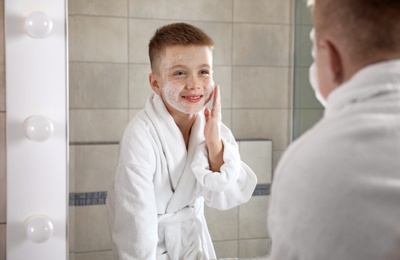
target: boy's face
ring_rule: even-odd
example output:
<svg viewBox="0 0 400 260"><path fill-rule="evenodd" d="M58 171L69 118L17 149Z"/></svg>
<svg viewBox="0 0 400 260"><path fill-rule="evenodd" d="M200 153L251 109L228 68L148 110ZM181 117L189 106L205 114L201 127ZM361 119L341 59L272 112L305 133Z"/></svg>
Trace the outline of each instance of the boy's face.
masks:
<svg viewBox="0 0 400 260"><path fill-rule="evenodd" d="M212 52L211 47L190 45L188 46L178 45L165 48L158 65L158 71L150 74L150 82L153 89L163 100L167 108L172 115L181 113L186 114L194 114L200 111L210 99L214 87L214 83L212 77Z"/></svg>

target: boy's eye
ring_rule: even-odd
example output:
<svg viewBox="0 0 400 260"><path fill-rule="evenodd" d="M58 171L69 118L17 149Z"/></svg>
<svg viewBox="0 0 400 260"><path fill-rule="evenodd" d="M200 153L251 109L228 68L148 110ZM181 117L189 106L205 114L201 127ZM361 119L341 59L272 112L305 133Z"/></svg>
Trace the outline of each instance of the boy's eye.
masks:
<svg viewBox="0 0 400 260"><path fill-rule="evenodd" d="M210 74L208 70L203 70L199 72L201 73L199 74Z"/></svg>
<svg viewBox="0 0 400 260"><path fill-rule="evenodd" d="M185 72L183 71L178 71L173 74L174 75L178 76L185 75Z"/></svg>

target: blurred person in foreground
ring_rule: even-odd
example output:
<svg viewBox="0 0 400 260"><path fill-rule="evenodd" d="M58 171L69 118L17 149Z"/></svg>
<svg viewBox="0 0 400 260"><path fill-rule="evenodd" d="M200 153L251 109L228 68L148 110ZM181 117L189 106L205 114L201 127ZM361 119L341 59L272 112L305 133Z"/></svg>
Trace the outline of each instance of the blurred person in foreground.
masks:
<svg viewBox="0 0 400 260"><path fill-rule="evenodd" d="M314 29L312 33L314 62L310 68L310 81L318 98L325 107L324 117L291 145L284 154L277 167L271 193L268 224L272 240L271 260L389 260L400 259L400 0L316 0L308 2L312 6Z"/></svg>

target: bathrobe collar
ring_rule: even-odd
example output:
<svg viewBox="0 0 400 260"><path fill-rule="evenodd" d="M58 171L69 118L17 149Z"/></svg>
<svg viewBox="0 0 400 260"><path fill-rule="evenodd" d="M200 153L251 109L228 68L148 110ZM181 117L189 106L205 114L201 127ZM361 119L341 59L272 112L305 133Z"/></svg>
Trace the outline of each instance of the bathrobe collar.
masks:
<svg viewBox="0 0 400 260"><path fill-rule="evenodd" d="M385 95L393 95L399 97L400 93L400 86L398 82L400 82L400 60L393 60L391 61L382 62L370 65L360 70L348 81L333 91L329 96L327 106L325 113L327 115L333 114L347 108L350 105L357 103L361 103Z"/></svg>
<svg viewBox="0 0 400 260"><path fill-rule="evenodd" d="M153 93L150 97L146 105L146 111L156 130L159 137L167 164L171 187L174 194L171 199L166 211L168 213L175 212L179 210L183 207L194 202L186 200L182 198L192 199L193 197L192 193L196 191L196 180L191 168L190 162L192 161L197 145L204 140L204 129L205 119L201 111L197 114L196 119L192 127L189 141L188 150L186 150L186 145L181 132L177 125L165 106L160 96Z"/></svg>

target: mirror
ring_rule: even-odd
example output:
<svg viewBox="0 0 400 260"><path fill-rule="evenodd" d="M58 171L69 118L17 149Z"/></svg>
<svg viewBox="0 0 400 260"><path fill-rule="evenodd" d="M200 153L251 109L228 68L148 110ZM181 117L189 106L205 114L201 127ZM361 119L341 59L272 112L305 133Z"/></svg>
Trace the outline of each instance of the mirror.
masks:
<svg viewBox="0 0 400 260"><path fill-rule="evenodd" d="M70 197L69 217L70 229L69 243L70 259L112 259L111 244L108 231L105 201L108 189L113 179L118 156L118 145L124 129L130 119L143 107L151 89L148 82L148 75L150 71L147 50L148 41L158 27L172 22L183 21L199 27L214 39L214 81L221 85L222 107L222 120L232 131L238 141L243 160L251 166L257 175L259 183L253 197L247 204L222 212L207 208L205 214L218 258L240 258L262 256L268 254L270 242L266 225L269 189L273 169L285 149L291 140L292 132L299 133L291 129L292 111L292 73L294 73L294 85L306 84L305 70L309 61L310 44L305 40L311 26L304 0L281 1L200 0L196 1L172 0L168 1L122 0L109 1L103 0L69 0L69 65L70 111ZM308 106L292 113L305 119ZM301 104L308 101L302 96L294 99L297 109L298 99ZM295 60L293 61L292 41L295 41ZM305 129L303 119L301 129ZM301 44L297 47L298 39Z"/></svg>

